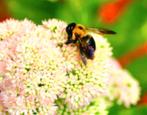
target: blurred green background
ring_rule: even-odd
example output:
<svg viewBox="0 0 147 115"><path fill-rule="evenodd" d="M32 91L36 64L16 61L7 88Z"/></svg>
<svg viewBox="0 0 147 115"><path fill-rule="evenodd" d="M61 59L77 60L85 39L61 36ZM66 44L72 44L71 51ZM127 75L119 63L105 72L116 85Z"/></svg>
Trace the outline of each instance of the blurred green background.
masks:
<svg viewBox="0 0 147 115"><path fill-rule="evenodd" d="M33 20L35 23L40 24L42 20L46 20L50 18L57 18L65 21L69 23L72 22L80 23L88 27L102 27L112 29L118 33L114 36L108 36L108 40L109 40L113 48L114 55L120 62L124 68L128 69L131 73L139 82L142 90L141 95L143 96L139 105L127 109L121 106L113 106L110 111L110 115L124 115L122 114L129 115L147 115L147 0L1 0L0 5L0 15L1 20L6 18L11 17L18 19L22 19L27 18Z"/></svg>

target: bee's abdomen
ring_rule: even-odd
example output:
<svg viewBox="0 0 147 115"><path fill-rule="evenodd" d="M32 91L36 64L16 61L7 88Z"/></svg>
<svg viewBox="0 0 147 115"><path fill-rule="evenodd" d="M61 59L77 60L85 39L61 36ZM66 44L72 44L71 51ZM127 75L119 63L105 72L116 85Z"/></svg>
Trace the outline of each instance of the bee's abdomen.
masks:
<svg viewBox="0 0 147 115"><path fill-rule="evenodd" d="M82 41L85 45L86 43L88 47L89 46L93 47L94 50L96 50L96 45L94 40L92 36L91 35L87 35L82 38Z"/></svg>
<svg viewBox="0 0 147 115"><path fill-rule="evenodd" d="M94 57L94 53L95 51L93 47L92 46L88 46L87 50L88 48L87 53L87 55L86 55L88 59L93 59Z"/></svg>

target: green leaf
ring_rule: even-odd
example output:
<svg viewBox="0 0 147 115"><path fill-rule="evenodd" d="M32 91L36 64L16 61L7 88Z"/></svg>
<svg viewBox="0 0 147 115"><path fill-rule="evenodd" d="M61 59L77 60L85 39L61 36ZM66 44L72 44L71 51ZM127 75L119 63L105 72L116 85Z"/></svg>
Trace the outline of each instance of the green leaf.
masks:
<svg viewBox="0 0 147 115"><path fill-rule="evenodd" d="M109 113L109 115L147 115L147 106L137 106L130 108L128 108L128 109L117 106L113 106L115 107L112 107Z"/></svg>

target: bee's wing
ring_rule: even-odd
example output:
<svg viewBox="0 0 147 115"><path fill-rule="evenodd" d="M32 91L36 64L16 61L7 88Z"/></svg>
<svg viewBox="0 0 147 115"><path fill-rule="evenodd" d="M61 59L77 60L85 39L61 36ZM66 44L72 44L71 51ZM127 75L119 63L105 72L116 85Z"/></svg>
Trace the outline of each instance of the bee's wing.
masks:
<svg viewBox="0 0 147 115"><path fill-rule="evenodd" d="M80 52L80 54L82 61L84 64L85 66L87 63L87 59L85 54L81 46L79 46Z"/></svg>
<svg viewBox="0 0 147 115"><path fill-rule="evenodd" d="M87 63L87 59L85 55L84 54L80 54L81 56L82 61L84 64L85 66Z"/></svg>
<svg viewBox="0 0 147 115"><path fill-rule="evenodd" d="M107 29L103 28L95 29L97 28L86 28L87 30L95 33L102 34L115 34L117 33L112 30Z"/></svg>

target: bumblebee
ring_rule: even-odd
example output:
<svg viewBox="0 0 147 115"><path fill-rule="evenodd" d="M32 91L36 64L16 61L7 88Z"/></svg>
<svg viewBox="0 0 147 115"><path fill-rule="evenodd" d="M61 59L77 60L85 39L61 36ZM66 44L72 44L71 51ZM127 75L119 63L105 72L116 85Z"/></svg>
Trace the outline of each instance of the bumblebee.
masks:
<svg viewBox="0 0 147 115"><path fill-rule="evenodd" d="M81 56L82 61L86 66L87 62L87 59L92 59L90 60L94 59L94 53L96 49L96 46L94 38L89 34L90 31L98 34L113 34L117 33L111 30L105 29L103 29L87 28L84 26L80 24L73 23L69 23L71 24L67 25L66 30L68 37L67 41L64 43L68 45L69 44L79 44L76 46L78 46Z"/></svg>

